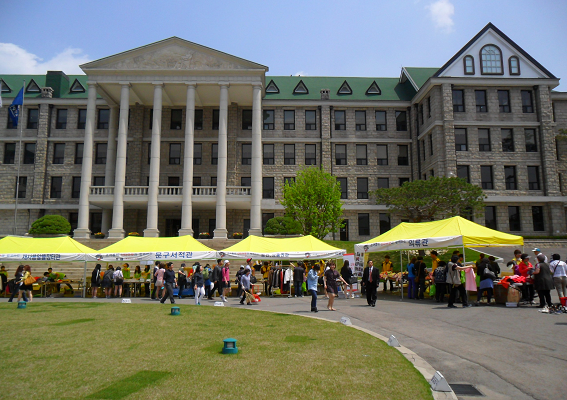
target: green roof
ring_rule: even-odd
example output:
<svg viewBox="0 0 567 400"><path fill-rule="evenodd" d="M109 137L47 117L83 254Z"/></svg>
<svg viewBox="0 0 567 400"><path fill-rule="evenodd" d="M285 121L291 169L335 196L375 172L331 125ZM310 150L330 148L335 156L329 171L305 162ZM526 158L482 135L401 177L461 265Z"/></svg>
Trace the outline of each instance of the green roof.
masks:
<svg viewBox="0 0 567 400"><path fill-rule="evenodd" d="M408 77L414 82L418 90L423 86L423 84L439 70L439 68L419 67L404 67L404 69L407 73Z"/></svg>
<svg viewBox="0 0 567 400"><path fill-rule="evenodd" d="M410 101L416 92L409 82L401 83L398 78L347 77L322 77L300 76L265 76L266 88L272 80L279 89L279 93L272 93L266 92L265 100L321 100L320 90L325 89L330 89L330 100L346 100L361 101L359 100ZM374 81L380 89L381 94L366 94L367 91ZM352 90L352 94L338 94L339 90L345 81ZM294 89L302 81L309 93L294 93Z"/></svg>
<svg viewBox="0 0 567 400"><path fill-rule="evenodd" d="M88 77L85 75L67 75L57 71L42 75L0 75L0 79L2 79L11 90L10 92L2 92L2 98L6 99L11 98L15 98L25 81L26 89L32 80L38 85L40 89L43 87L50 87L54 89L53 98L73 99L75 98L82 99L88 97L86 90ZM76 79L85 88L85 92L70 92L70 89ZM25 98L41 98L41 92L27 93L24 91Z"/></svg>

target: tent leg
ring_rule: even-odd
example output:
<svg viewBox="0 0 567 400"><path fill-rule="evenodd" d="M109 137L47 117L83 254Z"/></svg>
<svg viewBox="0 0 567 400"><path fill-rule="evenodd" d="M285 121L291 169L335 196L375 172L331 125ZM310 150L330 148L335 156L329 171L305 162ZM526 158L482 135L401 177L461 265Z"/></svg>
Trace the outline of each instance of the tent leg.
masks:
<svg viewBox="0 0 567 400"><path fill-rule="evenodd" d="M401 298L403 301L403 278L402 280L403 272L403 250L400 250L400 282Z"/></svg>

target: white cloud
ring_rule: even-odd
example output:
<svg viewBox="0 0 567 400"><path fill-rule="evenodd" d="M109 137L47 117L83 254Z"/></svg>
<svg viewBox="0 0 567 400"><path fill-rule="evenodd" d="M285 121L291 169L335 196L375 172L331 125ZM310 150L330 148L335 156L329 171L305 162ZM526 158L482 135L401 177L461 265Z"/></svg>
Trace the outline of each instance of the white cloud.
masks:
<svg viewBox="0 0 567 400"><path fill-rule="evenodd" d="M0 43L0 72L7 74L44 74L49 70L63 71L67 74L84 74L78 66L91 60L85 55L81 49L72 48L68 48L64 50L50 59L45 61L37 55L31 53L12 43Z"/></svg>
<svg viewBox="0 0 567 400"><path fill-rule="evenodd" d="M304 71L301 71L297 72L293 75L296 76L308 76L307 73L304 72Z"/></svg>
<svg viewBox="0 0 567 400"><path fill-rule="evenodd" d="M439 29L448 33L452 32L454 23L453 21L454 7L450 0L439 0L425 7L429 12L430 17L434 23L437 29Z"/></svg>

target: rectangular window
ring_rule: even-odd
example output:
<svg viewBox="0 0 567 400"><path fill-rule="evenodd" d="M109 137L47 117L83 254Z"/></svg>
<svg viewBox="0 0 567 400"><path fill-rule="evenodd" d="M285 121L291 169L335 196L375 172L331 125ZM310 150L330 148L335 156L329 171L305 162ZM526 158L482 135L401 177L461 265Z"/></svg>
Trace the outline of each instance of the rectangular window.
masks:
<svg viewBox="0 0 567 400"><path fill-rule="evenodd" d="M217 177L214 176L210 178L210 186L216 187L217 185Z"/></svg>
<svg viewBox="0 0 567 400"><path fill-rule="evenodd" d="M250 143L243 143L242 146L242 156L241 161L242 165L251 165L252 148L252 144Z"/></svg>
<svg viewBox="0 0 567 400"><path fill-rule="evenodd" d="M388 146L386 145L377 145L377 165L388 165Z"/></svg>
<svg viewBox="0 0 567 400"><path fill-rule="evenodd" d="M397 111L395 112L396 120L396 130L399 131L407 131L407 122L406 111Z"/></svg>
<svg viewBox="0 0 567 400"><path fill-rule="evenodd" d="M420 140L418 145L421 145L419 146L421 150L422 160L424 160L426 159L426 155L425 142L424 140Z"/></svg>
<svg viewBox="0 0 567 400"><path fill-rule="evenodd" d="M150 109L149 112L150 112L149 125L149 130L152 130L153 128L153 109Z"/></svg>
<svg viewBox="0 0 567 400"><path fill-rule="evenodd" d="M418 115L420 123L420 125L423 125L424 121L423 106L423 104L420 104L418 108Z"/></svg>
<svg viewBox="0 0 567 400"><path fill-rule="evenodd" d="M182 120L183 110L181 109L171 109L171 114L170 129L175 130L181 130L182 126Z"/></svg>
<svg viewBox="0 0 567 400"><path fill-rule="evenodd" d="M355 111L355 127L357 131L365 131L366 129L366 111Z"/></svg>
<svg viewBox="0 0 567 400"><path fill-rule="evenodd" d="M20 175L19 180L19 185L17 185L17 196L19 199L22 198L26 198L27 184L27 177L21 177ZM18 180L15 181L18 182Z"/></svg>
<svg viewBox="0 0 567 400"><path fill-rule="evenodd" d="M201 165L202 163L202 143L194 143L194 150L193 161L194 165Z"/></svg>
<svg viewBox="0 0 567 400"><path fill-rule="evenodd" d="M241 186L246 187L250 187L251 185L251 177L241 177Z"/></svg>
<svg viewBox="0 0 567 400"><path fill-rule="evenodd" d="M80 197L81 177L73 177L72 180L72 188L71 197L74 198L78 198Z"/></svg>
<svg viewBox="0 0 567 400"><path fill-rule="evenodd" d="M306 144L305 147L305 165L316 165L316 144Z"/></svg>
<svg viewBox="0 0 567 400"><path fill-rule="evenodd" d="M540 190L539 171L539 167L537 166L529 166L527 167L528 173L528 186L529 190Z"/></svg>
<svg viewBox="0 0 567 400"><path fill-rule="evenodd" d="M453 111L456 112L464 112L465 110L464 95L464 91L462 90L454 90L452 91L453 103Z"/></svg>
<svg viewBox="0 0 567 400"><path fill-rule="evenodd" d="M147 164L150 165L151 163L151 142L149 143L147 143Z"/></svg>
<svg viewBox="0 0 567 400"><path fill-rule="evenodd" d="M390 216L389 214L385 213L379 213L379 218L380 234L382 234L390 230L391 229Z"/></svg>
<svg viewBox="0 0 567 400"><path fill-rule="evenodd" d="M75 148L75 153L74 164L82 164L83 158L84 147L84 143L76 143Z"/></svg>
<svg viewBox="0 0 567 400"><path fill-rule="evenodd" d="M274 144L264 144L263 147L263 164L266 165L274 165Z"/></svg>
<svg viewBox="0 0 567 400"><path fill-rule="evenodd" d="M388 189L389 187L389 178L383 177L378 177L377 180L377 186L379 189L383 188Z"/></svg>
<svg viewBox="0 0 567 400"><path fill-rule="evenodd" d="M463 179L467 182L470 183L469 166L465 165L457 165L457 177Z"/></svg>
<svg viewBox="0 0 567 400"><path fill-rule="evenodd" d="M404 185L403 184L406 182L408 182L411 180L408 178L399 178L399 185L400 187Z"/></svg>
<svg viewBox="0 0 567 400"><path fill-rule="evenodd" d="M487 105L486 92L485 90L475 90L476 108L476 112L480 113L484 113L488 111Z"/></svg>
<svg viewBox="0 0 567 400"><path fill-rule="evenodd" d="M97 129L109 129L109 125L110 111L109 109L98 109L98 116Z"/></svg>
<svg viewBox="0 0 567 400"><path fill-rule="evenodd" d="M196 186L200 186L202 185L202 181L200 176L194 176L193 179L193 184L194 188Z"/></svg>
<svg viewBox="0 0 567 400"><path fill-rule="evenodd" d="M61 198L62 196L62 177L52 177L51 179L50 198L55 199Z"/></svg>
<svg viewBox="0 0 567 400"><path fill-rule="evenodd" d="M482 189L486 189L489 190L493 189L493 179L492 166L481 166L481 185Z"/></svg>
<svg viewBox="0 0 567 400"><path fill-rule="evenodd" d="M194 111L194 130L202 130L203 128L203 111L202 109L198 109Z"/></svg>
<svg viewBox="0 0 567 400"><path fill-rule="evenodd" d="M34 164L35 162L35 158L36 144L34 143L25 143L24 146L24 151L23 164Z"/></svg>
<svg viewBox="0 0 567 400"><path fill-rule="evenodd" d="M251 130L252 128L252 110L242 110L242 130Z"/></svg>
<svg viewBox="0 0 567 400"><path fill-rule="evenodd" d="M408 150L408 146L406 145L398 145L398 165L409 165Z"/></svg>
<svg viewBox="0 0 567 400"><path fill-rule="evenodd" d="M522 106L522 112L525 113L533 113L534 111L532 96L532 91L526 90L522 90L521 92Z"/></svg>
<svg viewBox="0 0 567 400"><path fill-rule="evenodd" d="M214 231L216 228L216 219L214 218L208 220L209 222L209 227L208 231L212 237L214 235Z"/></svg>
<svg viewBox="0 0 567 400"><path fill-rule="evenodd" d="M357 165L366 165L368 164L367 159L367 146L365 145L361 145L357 144L356 147L356 159Z"/></svg>
<svg viewBox="0 0 567 400"><path fill-rule="evenodd" d="M179 143L170 143L169 148L169 164L172 165L180 165L181 157L181 144Z"/></svg>
<svg viewBox="0 0 567 400"><path fill-rule="evenodd" d="M369 236L370 234L370 225L369 214L367 213L360 213L362 214L358 214L358 232L359 236Z"/></svg>
<svg viewBox="0 0 567 400"><path fill-rule="evenodd" d="M337 178L338 183L339 181L341 192L341 199L348 199L348 184L346 176L345 178Z"/></svg>
<svg viewBox="0 0 567 400"><path fill-rule="evenodd" d="M266 130L274 130L274 126L275 112L274 110L264 110L263 113L263 129Z"/></svg>
<svg viewBox="0 0 567 400"><path fill-rule="evenodd" d="M7 127L5 128L10 129L15 129L18 127L14 126L12 119L8 115L7 120Z"/></svg>
<svg viewBox="0 0 567 400"><path fill-rule="evenodd" d="M295 165L295 145L293 144L284 144L284 165Z"/></svg>
<svg viewBox="0 0 567 400"><path fill-rule="evenodd" d="M535 129L526 129L524 130L525 134L525 138L526 152L537 152L536 131Z"/></svg>
<svg viewBox="0 0 567 400"><path fill-rule="evenodd" d="M544 219L543 208L542 206L532 206L532 212L533 230L536 231L545 231Z"/></svg>
<svg viewBox="0 0 567 400"><path fill-rule="evenodd" d="M284 187L287 183L288 186L293 184L294 182L295 184L295 177L284 177Z"/></svg>
<svg viewBox="0 0 567 400"><path fill-rule="evenodd" d="M262 234L264 234L264 232L267 222L268 221L273 218L275 214L273 213L262 213Z"/></svg>
<svg viewBox="0 0 567 400"><path fill-rule="evenodd" d="M513 130L511 129L501 129L502 145L502 151L505 152L515 152L514 147Z"/></svg>
<svg viewBox="0 0 567 400"><path fill-rule="evenodd" d="M335 130L346 130L346 112L343 110L335 110L334 112L335 126Z"/></svg>
<svg viewBox="0 0 567 400"><path fill-rule="evenodd" d="M479 128L478 131L479 151L484 152L490 152L491 150L491 146L490 133L489 129L481 128Z"/></svg>
<svg viewBox="0 0 567 400"><path fill-rule="evenodd" d="M93 186L105 186L105 176L93 176Z"/></svg>
<svg viewBox="0 0 567 400"><path fill-rule="evenodd" d="M38 129L39 111L38 109L28 109L27 122L27 129Z"/></svg>
<svg viewBox="0 0 567 400"><path fill-rule="evenodd" d="M428 134L429 142L430 155L433 155L434 151L433 150L433 143L432 134Z"/></svg>
<svg viewBox="0 0 567 400"><path fill-rule="evenodd" d="M79 109L78 112L78 118L77 125L77 129L85 129L86 121L87 110L85 109Z"/></svg>
<svg viewBox="0 0 567 400"><path fill-rule="evenodd" d="M376 124L376 131L386 131L387 129L386 111L377 111L375 112Z"/></svg>
<svg viewBox="0 0 567 400"><path fill-rule="evenodd" d="M211 146L211 165L217 165L218 163L218 143L213 143Z"/></svg>
<svg viewBox="0 0 567 400"><path fill-rule="evenodd" d="M180 186L180 178L175 176L176 177L170 177L172 176L168 177L168 186Z"/></svg>
<svg viewBox="0 0 567 400"><path fill-rule="evenodd" d="M52 164L64 164L65 148L65 143L54 143L54 150Z"/></svg>
<svg viewBox="0 0 567 400"><path fill-rule="evenodd" d="M262 179L263 184L262 188L263 192L263 199L274 199L274 178L272 177L263 177L263 181Z"/></svg>
<svg viewBox="0 0 567 400"><path fill-rule="evenodd" d="M498 94L499 108L500 113L510 113L511 111L509 97L509 91L507 90L498 90Z"/></svg>
<svg viewBox="0 0 567 400"><path fill-rule="evenodd" d="M106 164L107 148L107 143L96 143L95 146L95 164Z"/></svg>
<svg viewBox="0 0 567 400"><path fill-rule="evenodd" d="M428 97L427 100L427 118L431 118L431 97Z"/></svg>
<svg viewBox="0 0 567 400"><path fill-rule="evenodd" d="M357 178L357 199L368 199L368 178Z"/></svg>
<svg viewBox="0 0 567 400"><path fill-rule="evenodd" d="M67 109L57 109L56 124L56 129L66 129L67 123Z"/></svg>
<svg viewBox="0 0 567 400"><path fill-rule="evenodd" d="M466 151L468 150L467 137L467 130L464 128L455 128L455 150L458 151Z"/></svg>
<svg viewBox="0 0 567 400"><path fill-rule="evenodd" d="M509 227L510 231L521 231L521 227L520 208L519 206L508 206Z"/></svg>
<svg viewBox="0 0 567 400"><path fill-rule="evenodd" d="M306 110L305 113L305 130L315 130L317 129L316 118L316 111L314 110Z"/></svg>
<svg viewBox="0 0 567 400"><path fill-rule="evenodd" d="M515 166L504 166L505 180L506 190L517 190L516 170Z"/></svg>
<svg viewBox="0 0 567 400"><path fill-rule="evenodd" d="M497 230L496 211L496 207L494 206L486 206L485 209L485 226L488 228L492 229Z"/></svg>
<svg viewBox="0 0 567 400"><path fill-rule="evenodd" d="M336 165L347 165L347 145L343 144L338 144L336 145L335 146L335 153Z"/></svg>
<svg viewBox="0 0 567 400"><path fill-rule="evenodd" d="M295 111L293 110L284 110L284 130L295 130Z"/></svg>
<svg viewBox="0 0 567 400"><path fill-rule="evenodd" d="M212 130L217 130L219 129L220 111L219 109L214 109L212 115Z"/></svg>
<svg viewBox="0 0 567 400"><path fill-rule="evenodd" d="M15 156L16 144L14 143L5 143L4 150L4 159L3 163L6 164L15 164Z"/></svg>

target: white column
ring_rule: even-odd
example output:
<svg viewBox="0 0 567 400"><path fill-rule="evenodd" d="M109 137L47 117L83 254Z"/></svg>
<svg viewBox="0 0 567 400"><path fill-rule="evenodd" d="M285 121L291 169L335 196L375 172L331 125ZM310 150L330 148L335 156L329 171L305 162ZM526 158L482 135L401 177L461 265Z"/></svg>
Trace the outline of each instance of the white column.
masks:
<svg viewBox="0 0 567 400"><path fill-rule="evenodd" d="M261 102L262 96L262 89L259 85L253 87L253 101L252 124L252 149L251 182L251 198L250 221L250 226L249 235L262 236L262 211L261 207L262 195L262 110Z"/></svg>
<svg viewBox="0 0 567 400"><path fill-rule="evenodd" d="M109 130L107 146L106 164L105 175L105 186L114 186L116 162L116 139L118 126L119 110L118 106L112 106L110 109L110 113ZM108 208L104 208L102 214L101 232L107 235L112 223L112 209Z"/></svg>
<svg viewBox="0 0 567 400"><path fill-rule="evenodd" d="M187 89L185 142L184 155L183 182L183 189L181 229L179 231L179 235L193 235L192 222L192 186L193 170L194 148L194 125L195 103L195 84L188 84Z"/></svg>
<svg viewBox="0 0 567 400"><path fill-rule="evenodd" d="M124 192L126 172L126 163L127 141L128 127L129 99L130 83L121 83L120 109L116 161L116 170L114 186L114 197L112 221L112 227L109 232L109 238L116 239L120 239L124 238L123 220L124 214Z"/></svg>
<svg viewBox="0 0 567 400"><path fill-rule="evenodd" d="M82 166L79 206L78 222L77 227L74 231L74 238L79 238L86 239L90 238L89 219L89 198L92 176L93 142L93 138L96 114L96 109L97 87L95 83L88 83L88 92L87 113L85 125L85 129Z"/></svg>
<svg viewBox="0 0 567 400"><path fill-rule="evenodd" d="M154 83L154 102L152 126L150 169L148 196L147 221L147 226L144 232L144 237L159 237L158 222L158 195L159 185L160 163L161 132L163 83Z"/></svg>
<svg viewBox="0 0 567 400"><path fill-rule="evenodd" d="M220 89L219 123L218 146L217 184L216 197L216 228L214 231L214 238L227 239L226 218L226 197L227 175L227 156L228 148L227 131L228 109L228 84L221 84Z"/></svg>

